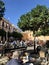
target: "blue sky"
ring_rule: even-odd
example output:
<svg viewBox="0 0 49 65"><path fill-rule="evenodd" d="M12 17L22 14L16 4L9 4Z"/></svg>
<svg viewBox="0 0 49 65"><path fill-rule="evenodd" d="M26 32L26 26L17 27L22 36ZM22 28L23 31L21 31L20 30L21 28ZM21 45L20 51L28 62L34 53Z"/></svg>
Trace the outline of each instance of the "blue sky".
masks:
<svg viewBox="0 0 49 65"><path fill-rule="evenodd" d="M40 5L44 5L48 7L49 7L49 0L2 0L4 1L6 10L5 13L4 17L8 20L13 24L16 26L17 26L18 19L19 19L21 15L26 13L30 11L31 9L35 7L39 4Z"/></svg>

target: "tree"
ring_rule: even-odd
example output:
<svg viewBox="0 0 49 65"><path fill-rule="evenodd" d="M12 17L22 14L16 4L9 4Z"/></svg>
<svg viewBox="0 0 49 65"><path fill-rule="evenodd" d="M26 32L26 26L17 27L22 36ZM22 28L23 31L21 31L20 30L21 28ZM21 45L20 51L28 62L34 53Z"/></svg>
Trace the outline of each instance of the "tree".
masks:
<svg viewBox="0 0 49 65"><path fill-rule="evenodd" d="M49 35L49 9L45 6L37 5L36 8L34 8L29 12L28 13L21 16L18 22L18 26L24 31L25 30L32 30L34 34L34 52L35 50L35 39L36 35Z"/></svg>
<svg viewBox="0 0 49 65"><path fill-rule="evenodd" d="M24 32L24 30L28 30L29 29L29 25L30 17L29 19L30 14L28 13L26 14L21 16L18 23L19 28L21 28ZM22 24L23 24L23 25L22 26ZM27 25L26 26L26 24L27 24Z"/></svg>
<svg viewBox="0 0 49 65"><path fill-rule="evenodd" d="M6 36L6 32L2 29L0 29L0 36L2 36L2 41L3 40L3 36L4 38Z"/></svg>
<svg viewBox="0 0 49 65"><path fill-rule="evenodd" d="M12 33L12 37L16 38L17 39L22 39L22 34L18 32L13 31Z"/></svg>
<svg viewBox="0 0 49 65"><path fill-rule="evenodd" d="M21 16L18 22L18 26L24 31L25 30L32 30L35 36L36 34L36 32L39 33L39 32L37 32L39 30L39 28L41 32L40 33L41 35L45 35L49 34L48 32L49 30L49 9L45 6L37 5L36 8L34 8L29 12ZM43 34L43 32L44 32L44 33Z"/></svg>
<svg viewBox="0 0 49 65"><path fill-rule="evenodd" d="M4 16L5 9L5 5L3 1L1 0L0 1L0 18Z"/></svg>
<svg viewBox="0 0 49 65"><path fill-rule="evenodd" d="M0 29L0 36L5 36L6 34L6 32L2 29Z"/></svg>

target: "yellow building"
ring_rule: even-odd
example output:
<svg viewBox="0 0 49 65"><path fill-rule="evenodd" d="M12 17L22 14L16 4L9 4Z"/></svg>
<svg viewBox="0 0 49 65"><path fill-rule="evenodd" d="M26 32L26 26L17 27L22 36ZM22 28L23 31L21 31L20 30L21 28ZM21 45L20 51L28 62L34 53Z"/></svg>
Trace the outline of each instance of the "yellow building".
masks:
<svg viewBox="0 0 49 65"><path fill-rule="evenodd" d="M28 31L30 30L22 32L23 36L23 38L21 39L26 40L34 40L33 31ZM37 38L39 42L39 44L43 45L44 44L45 44L48 39L49 41L49 36L45 36L41 35L42 36L38 36Z"/></svg>
<svg viewBox="0 0 49 65"><path fill-rule="evenodd" d="M34 40L33 33L33 31L28 30L24 32L22 32L23 36L23 38L21 39L28 40Z"/></svg>

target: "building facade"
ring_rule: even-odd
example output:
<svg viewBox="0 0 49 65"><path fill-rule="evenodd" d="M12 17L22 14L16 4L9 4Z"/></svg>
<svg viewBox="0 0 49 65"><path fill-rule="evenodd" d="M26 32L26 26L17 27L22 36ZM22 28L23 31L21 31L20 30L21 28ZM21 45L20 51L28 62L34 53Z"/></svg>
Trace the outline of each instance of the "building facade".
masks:
<svg viewBox="0 0 49 65"><path fill-rule="evenodd" d="M21 39L28 40L34 40L33 33L33 31L28 30L23 32L22 31L23 38Z"/></svg>
<svg viewBox="0 0 49 65"><path fill-rule="evenodd" d="M0 19L0 30L4 29L3 30L7 33L5 34L7 35L3 37L4 41L6 36L6 40L7 38L8 40L8 32L12 33L13 31L17 31L17 28L7 20L4 18L3 17L1 21ZM0 34L0 42L2 40L2 36Z"/></svg>
<svg viewBox="0 0 49 65"><path fill-rule="evenodd" d="M34 40L33 31L28 30L23 32L22 31L23 37L22 39L27 40ZM45 41L49 40L49 36L45 36L41 35L42 36L37 36L38 39L42 41L44 40Z"/></svg>

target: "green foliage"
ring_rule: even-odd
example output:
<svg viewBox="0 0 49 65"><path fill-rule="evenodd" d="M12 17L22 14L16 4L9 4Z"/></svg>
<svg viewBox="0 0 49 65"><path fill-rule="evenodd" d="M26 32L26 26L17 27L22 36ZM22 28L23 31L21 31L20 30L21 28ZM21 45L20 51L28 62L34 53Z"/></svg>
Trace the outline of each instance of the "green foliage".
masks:
<svg viewBox="0 0 49 65"><path fill-rule="evenodd" d="M18 32L14 32L16 31L12 32L12 36L15 38L20 39L22 38L22 34Z"/></svg>
<svg viewBox="0 0 49 65"><path fill-rule="evenodd" d="M41 31L38 32L37 30L36 35L36 36L40 36L41 35Z"/></svg>
<svg viewBox="0 0 49 65"><path fill-rule="evenodd" d="M11 37L12 35L12 33L8 32L8 37Z"/></svg>
<svg viewBox="0 0 49 65"><path fill-rule="evenodd" d="M37 5L36 8L34 8L29 12L21 16L19 20L18 19L18 23L19 29L20 27L23 31L26 30L31 30L35 33L33 34L40 35L49 35L49 9L45 6ZM40 27L40 31L38 31L39 29ZM36 34L36 32L37 32L37 33Z"/></svg>
<svg viewBox="0 0 49 65"><path fill-rule="evenodd" d="M5 5L3 1L1 0L0 1L0 18L3 17L5 10Z"/></svg>
<svg viewBox="0 0 49 65"><path fill-rule="evenodd" d="M6 34L6 32L2 29L0 29L0 36L5 36Z"/></svg>

